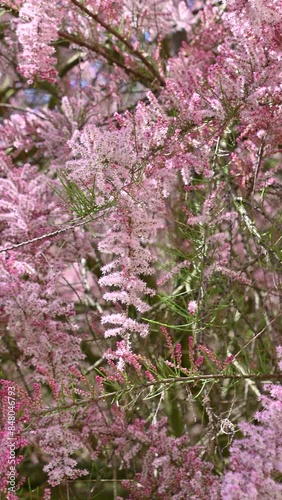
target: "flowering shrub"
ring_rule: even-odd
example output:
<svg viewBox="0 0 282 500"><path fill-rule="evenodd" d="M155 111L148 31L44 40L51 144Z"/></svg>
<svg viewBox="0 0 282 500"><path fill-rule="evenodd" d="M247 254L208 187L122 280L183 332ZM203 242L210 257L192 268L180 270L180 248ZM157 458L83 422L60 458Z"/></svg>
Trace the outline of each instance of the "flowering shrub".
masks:
<svg viewBox="0 0 282 500"><path fill-rule="evenodd" d="M1 2L0 103L0 271L1 434L0 489L3 498L53 498L210 499L281 498L281 321L281 192L282 104L281 95L282 3L278 0L203 1L157 0L61 0L8 0Z"/></svg>

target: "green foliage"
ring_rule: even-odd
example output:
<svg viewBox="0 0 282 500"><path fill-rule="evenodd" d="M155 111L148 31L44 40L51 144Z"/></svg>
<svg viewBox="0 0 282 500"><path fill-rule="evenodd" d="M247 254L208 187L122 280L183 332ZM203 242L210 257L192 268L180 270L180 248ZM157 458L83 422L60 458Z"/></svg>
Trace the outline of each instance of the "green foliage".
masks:
<svg viewBox="0 0 282 500"><path fill-rule="evenodd" d="M102 205L97 204L96 199L97 198L95 189L95 185L89 187L84 184L84 189L82 189L75 183L67 178L66 174L62 173L59 177L62 187L62 189L55 190L56 192L69 208L79 217L83 218L94 215L104 210L113 207L116 202L115 198L109 201Z"/></svg>

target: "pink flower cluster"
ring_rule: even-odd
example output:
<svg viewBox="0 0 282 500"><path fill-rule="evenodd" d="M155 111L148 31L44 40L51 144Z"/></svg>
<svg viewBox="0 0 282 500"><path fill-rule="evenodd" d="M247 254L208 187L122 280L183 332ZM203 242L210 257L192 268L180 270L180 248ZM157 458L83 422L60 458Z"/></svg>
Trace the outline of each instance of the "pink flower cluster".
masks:
<svg viewBox="0 0 282 500"><path fill-rule="evenodd" d="M54 67L56 60L54 56L56 49L49 44L57 40L58 34L58 29L64 15L62 7L62 3L54 0L47 3L42 0L32 1L28 0L23 2L19 12L20 20L17 30L18 39L23 49L22 53L20 54L19 69L23 76L28 79L28 83L32 84L36 77L51 82L55 82L57 73Z"/></svg>

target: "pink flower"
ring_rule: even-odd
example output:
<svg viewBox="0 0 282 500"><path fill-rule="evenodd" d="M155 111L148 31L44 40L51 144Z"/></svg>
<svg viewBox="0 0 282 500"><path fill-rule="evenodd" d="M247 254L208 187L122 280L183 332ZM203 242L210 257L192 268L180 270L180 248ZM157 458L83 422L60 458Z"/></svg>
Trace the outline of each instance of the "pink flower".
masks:
<svg viewBox="0 0 282 500"><path fill-rule="evenodd" d="M189 302L188 306L188 310L191 315L194 315L196 312L198 308L198 305L196 301L193 300Z"/></svg>

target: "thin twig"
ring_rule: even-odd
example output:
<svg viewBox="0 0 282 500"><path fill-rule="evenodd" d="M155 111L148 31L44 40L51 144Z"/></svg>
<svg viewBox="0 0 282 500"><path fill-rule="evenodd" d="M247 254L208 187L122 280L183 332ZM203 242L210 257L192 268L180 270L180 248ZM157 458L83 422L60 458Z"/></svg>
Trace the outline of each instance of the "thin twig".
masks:
<svg viewBox="0 0 282 500"><path fill-rule="evenodd" d="M141 73L126 65L122 61L115 58L111 55L109 51L94 43L89 43L74 35L68 33L64 31L60 30L59 32L59 36L79 46L85 47L91 51L96 53L103 57L107 60L123 69L126 73L135 77L139 81L145 85L150 87L153 83L152 80Z"/></svg>
<svg viewBox="0 0 282 500"><path fill-rule="evenodd" d="M29 240L27 240L18 244L11 245L10 247L0 249L0 253L13 250L29 244L43 240L43 239L53 237L83 225L99 218L94 219L93 216L87 219L88 216L79 222L74 224L72 224L66 227L43 235Z"/></svg>
<svg viewBox="0 0 282 500"><path fill-rule="evenodd" d="M0 107L8 108L13 109L17 111L21 111L23 112L32 114L36 116L36 117L46 121L50 121L50 120L40 114L39 113L29 109L30 108L25 108L20 106L16 106L11 104L5 103L0 103Z"/></svg>
<svg viewBox="0 0 282 500"><path fill-rule="evenodd" d="M251 195L254 195L256 187L256 183L258 176L259 171L263 156L264 151L264 147L265 141L266 136L264 137L263 137L261 145L258 152L258 158L253 178L253 183L251 193Z"/></svg>
<svg viewBox="0 0 282 500"><path fill-rule="evenodd" d="M247 346L255 340L263 333L267 330L272 323L278 318L276 317L270 322L259 332L246 343L234 356L233 359L236 359Z"/></svg>

